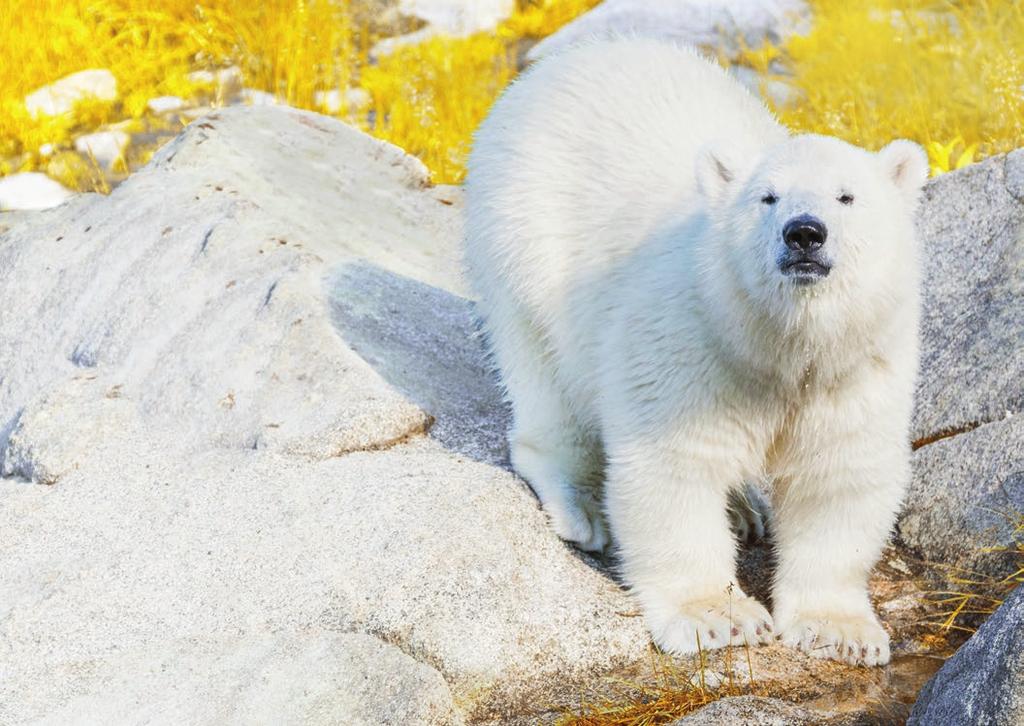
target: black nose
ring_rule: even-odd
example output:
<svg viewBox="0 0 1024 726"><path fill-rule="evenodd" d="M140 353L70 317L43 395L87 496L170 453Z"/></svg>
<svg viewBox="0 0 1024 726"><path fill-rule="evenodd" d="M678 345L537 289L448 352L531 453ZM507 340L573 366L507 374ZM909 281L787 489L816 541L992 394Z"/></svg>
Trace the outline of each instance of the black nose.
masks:
<svg viewBox="0 0 1024 726"><path fill-rule="evenodd" d="M788 221L783 230L783 238L786 246L795 251L812 252L823 246L827 237L827 229L821 221L810 215L801 215Z"/></svg>

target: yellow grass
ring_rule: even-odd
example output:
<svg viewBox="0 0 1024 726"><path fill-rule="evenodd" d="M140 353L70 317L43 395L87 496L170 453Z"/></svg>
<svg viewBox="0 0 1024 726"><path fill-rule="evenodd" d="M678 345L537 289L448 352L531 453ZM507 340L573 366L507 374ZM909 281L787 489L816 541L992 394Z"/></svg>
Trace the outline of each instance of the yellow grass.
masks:
<svg viewBox="0 0 1024 726"><path fill-rule="evenodd" d="M14 158L20 168L32 168L40 162L37 151L42 144L66 145L77 132L95 129L108 121L142 118L148 99L162 95L193 96L202 86L188 79L189 72L239 64L249 85L273 91L287 102L310 108L314 91L348 85L352 68L354 39L347 0L318 1L266 0L239 3L232 0L75 0L0 0L0 47L4 48L5 62L0 65L0 158ZM72 115L32 120L23 105L24 96L37 88L73 72L90 68L107 68L116 76L120 98L116 103L81 103Z"/></svg>
<svg viewBox="0 0 1024 726"><path fill-rule="evenodd" d="M6 58L0 69L0 174L46 166L39 147L53 143L67 157L49 171L73 186L96 187L88 160L73 161L68 153L74 136L116 121L129 121L128 130L160 122L147 116L146 101L165 94L194 98L210 91L187 79L190 71L239 66L247 86L267 91L300 108L314 108L315 92L361 86L370 94L372 115L341 108L338 115L421 156L439 182L460 182L472 132L517 69L523 40L543 37L597 4L598 0L521 0L516 13L495 32L464 39L436 38L372 64L367 51L376 38L368 26L368 0L0 0L0 43ZM799 102L777 110L783 121L797 129L833 134L873 149L898 136L914 139L927 147L936 174L1024 144L1024 5L994 0L811 0L816 18L811 33L776 47L751 48L740 61L770 73L779 72L798 90ZM31 119L22 104L27 93L74 71L108 67L119 81L120 99L115 103L84 103L69 117ZM138 153L128 160L131 167L143 162L148 154Z"/></svg>
<svg viewBox="0 0 1024 726"><path fill-rule="evenodd" d="M403 49L362 70L362 84L371 94L376 121L371 132L420 157L431 170L436 182L461 182L473 132L483 119L494 100L515 74L515 54L504 40L489 34L463 40L439 38Z"/></svg>
<svg viewBox="0 0 1024 726"><path fill-rule="evenodd" d="M782 121L797 129L834 135L869 148L878 148L893 138L906 137L923 144L930 154L934 173L947 171L979 158L1008 151L1024 143L1024 4L999 0L871 0L865 3L842 0L811 0L815 19L812 32L807 37L794 37L780 49L780 63L791 72L802 99L797 104L778 110Z"/></svg>
<svg viewBox="0 0 1024 726"><path fill-rule="evenodd" d="M526 0L520 2L517 12L504 24L503 29L508 36L514 38L526 37L538 39L548 36L575 18L599 4L601 0Z"/></svg>
<svg viewBox="0 0 1024 726"><path fill-rule="evenodd" d="M363 66L360 84L371 93L376 122L366 130L420 157L432 171L434 180L443 183L460 182L465 175L465 164L473 133L497 97L514 76L518 65L518 45L522 39L544 37L597 4L599 0L521 0L516 12L493 33L482 33L466 39L435 38L416 46L407 47L373 65Z"/></svg>
<svg viewBox="0 0 1024 726"><path fill-rule="evenodd" d="M545 35L595 4L597 0L527 0L496 34L482 34L466 39L440 38L403 50L373 66L367 57L373 34L353 18L369 16L365 0L37 0L0 0L0 47L4 47L5 63L0 66L0 174L42 166L39 148L47 143L67 148L75 136L113 121L145 117L147 100L160 95L177 95L189 98L205 89L188 78L190 71L239 66L246 86L269 91L288 104L313 110L316 91L342 90L361 83L372 96L375 122L356 118L366 129L421 156L439 181L460 181L471 133L515 71L517 43L524 37ZM118 80L120 99L115 103L84 102L68 117L30 119L22 101L26 94L65 75L88 68L109 68ZM63 181L82 187L88 174L66 171ZM338 113L351 120L347 108Z"/></svg>

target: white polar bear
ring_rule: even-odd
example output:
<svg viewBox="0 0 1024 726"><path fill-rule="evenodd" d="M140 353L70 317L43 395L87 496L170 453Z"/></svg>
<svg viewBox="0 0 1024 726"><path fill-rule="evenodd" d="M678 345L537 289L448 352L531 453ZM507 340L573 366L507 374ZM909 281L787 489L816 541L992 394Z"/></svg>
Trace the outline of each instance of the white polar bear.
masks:
<svg viewBox="0 0 1024 726"><path fill-rule="evenodd" d="M590 43L540 62L508 89L478 133L467 180L466 261L494 357L513 407L511 462L537 493L558 535L591 551L607 545L601 505L618 547L622 569L659 647L679 653L778 638L809 653L854 663L883 664L889 660L888 638L869 604L866 579L886 540L909 473L908 429L918 352L919 266L912 216L928 167L921 148L898 140L874 154L829 137L789 134L751 94L694 51L658 41L633 38ZM729 529L727 502L745 483L768 477L772 490L778 567L773 589L773 616L734 585L736 543Z"/></svg>

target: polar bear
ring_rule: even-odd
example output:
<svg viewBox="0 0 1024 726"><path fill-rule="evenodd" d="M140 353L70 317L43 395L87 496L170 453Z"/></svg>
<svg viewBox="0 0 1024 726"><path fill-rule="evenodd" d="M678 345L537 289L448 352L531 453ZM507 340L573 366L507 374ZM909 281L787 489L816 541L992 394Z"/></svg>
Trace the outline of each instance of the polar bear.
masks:
<svg viewBox="0 0 1024 726"><path fill-rule="evenodd" d="M890 531L909 473L909 422L918 354L919 262L912 216L928 169L921 147L900 139L873 153L824 136L791 134L724 70L691 50L658 40L629 38L588 43L539 62L504 93L477 134L468 170L465 261L490 346L513 410L511 464L536 492L558 535L586 550L602 550L608 542L607 520L627 582L659 647L676 653L777 639L814 655L873 666L889 661L888 637L870 605L866 581ZM773 614L735 585L736 543L729 526L728 504L749 482L770 481L778 565L772 593Z"/></svg>

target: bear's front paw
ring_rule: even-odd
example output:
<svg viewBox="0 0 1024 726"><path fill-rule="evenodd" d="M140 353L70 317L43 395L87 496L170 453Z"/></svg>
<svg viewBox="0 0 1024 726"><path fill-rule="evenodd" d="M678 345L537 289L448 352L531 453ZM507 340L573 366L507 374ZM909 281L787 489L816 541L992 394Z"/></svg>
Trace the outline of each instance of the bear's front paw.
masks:
<svg viewBox="0 0 1024 726"><path fill-rule="evenodd" d="M652 636L656 644L664 651L676 654L695 654L700 649L715 649L731 645L756 645L770 642L774 638L771 616L759 602L745 595L724 594L720 597L685 602L666 617L651 623Z"/></svg>
<svg viewBox="0 0 1024 726"><path fill-rule="evenodd" d="M826 614L822 615L805 615L799 614L784 622L779 622L779 638L784 645L801 650L814 657L835 659L852 665L886 665L890 659L889 637L873 615Z"/></svg>

